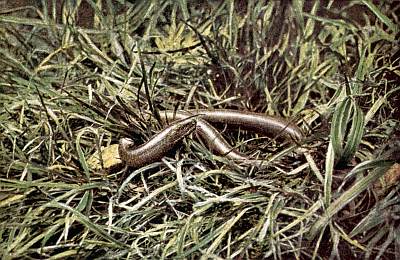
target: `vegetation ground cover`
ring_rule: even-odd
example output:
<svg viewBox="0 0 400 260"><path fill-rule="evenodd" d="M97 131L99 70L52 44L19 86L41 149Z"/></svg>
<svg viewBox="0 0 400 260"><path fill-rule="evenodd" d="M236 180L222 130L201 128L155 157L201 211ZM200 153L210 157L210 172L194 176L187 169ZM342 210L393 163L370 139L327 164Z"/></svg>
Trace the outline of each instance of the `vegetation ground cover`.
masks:
<svg viewBox="0 0 400 260"><path fill-rule="evenodd" d="M396 1L228 1L93 1L43 1L32 5L1 6L0 17L0 249L2 259L59 258L134 259L142 258L235 259L340 259L369 258L400 259L399 200L400 159L399 31ZM161 161L137 169L125 168L118 159L116 145L121 137L129 137L142 144L163 127L156 114L166 109L227 108L285 117L302 128L307 136L299 145L277 138L267 138L239 129L219 128L233 145L247 154L268 160L268 168L246 166L214 154L193 134ZM153 114L153 120L144 120Z"/></svg>

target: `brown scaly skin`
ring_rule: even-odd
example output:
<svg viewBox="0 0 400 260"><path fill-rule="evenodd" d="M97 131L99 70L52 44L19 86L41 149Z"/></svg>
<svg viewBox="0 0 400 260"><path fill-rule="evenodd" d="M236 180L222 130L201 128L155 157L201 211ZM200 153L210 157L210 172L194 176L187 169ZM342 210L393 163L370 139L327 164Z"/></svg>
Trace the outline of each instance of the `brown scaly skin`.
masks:
<svg viewBox="0 0 400 260"><path fill-rule="evenodd" d="M300 128L282 118L267 116L259 113L247 112L232 110L219 109L215 110L198 110L176 111L160 111L160 116L163 121L173 123L152 138L146 143L135 148L132 141L125 138L120 140L119 154L121 159L128 165L135 167L139 167L161 159L175 144L196 129L196 131L207 144L210 149L230 159L261 166L266 161L262 160L251 159L234 149L209 122L226 124L239 127L267 135L282 136L287 139L297 143L303 139L303 134Z"/></svg>

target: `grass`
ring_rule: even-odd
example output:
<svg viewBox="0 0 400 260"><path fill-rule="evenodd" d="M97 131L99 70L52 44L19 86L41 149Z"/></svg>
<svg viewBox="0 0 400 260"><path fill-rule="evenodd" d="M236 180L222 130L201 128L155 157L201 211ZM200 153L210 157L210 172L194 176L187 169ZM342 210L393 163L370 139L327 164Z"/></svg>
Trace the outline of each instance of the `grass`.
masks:
<svg viewBox="0 0 400 260"><path fill-rule="evenodd" d="M257 259L266 258L281 259L372 258L395 259L400 257L399 200L399 101L399 31L396 1L373 2L307 1L211 1L200 4L192 1L104 1L65 1L64 6L55 6L56 1L42 1L37 6L21 7L0 11L0 190L0 252L3 259L47 258L52 259L70 258ZM124 168L119 161L115 144L123 137L133 138L138 144L144 142L163 127L156 119L160 110L176 109L225 108L256 111L285 117L302 127L307 136L295 153L288 142L263 138L241 130L223 129L224 135L242 151L271 160L268 168L247 167L214 154L193 134L161 161L136 169ZM145 120L145 114L153 114L154 120Z"/></svg>

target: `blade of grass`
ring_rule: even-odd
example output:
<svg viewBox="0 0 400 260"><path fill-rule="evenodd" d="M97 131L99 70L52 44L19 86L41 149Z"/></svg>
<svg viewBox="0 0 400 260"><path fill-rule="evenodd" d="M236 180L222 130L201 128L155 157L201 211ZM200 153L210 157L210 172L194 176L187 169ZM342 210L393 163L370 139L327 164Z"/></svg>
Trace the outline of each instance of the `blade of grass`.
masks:
<svg viewBox="0 0 400 260"><path fill-rule="evenodd" d="M349 134L347 135L347 139L345 147L342 155L340 159L341 161L346 162L350 160L353 157L357 150L363 136L364 130L364 115L360 108L357 104L354 104L352 119L352 122Z"/></svg>
<svg viewBox="0 0 400 260"><path fill-rule="evenodd" d="M349 119L351 114L352 108L352 100L346 97L343 101L338 104L333 115L331 127L331 136L330 136L333 149L335 153L336 157L340 159L343 153L343 144L346 130Z"/></svg>
<svg viewBox="0 0 400 260"><path fill-rule="evenodd" d="M86 216L77 210L63 203L55 202L51 202L47 204L46 203L45 207L52 207L66 210L70 212L75 216L78 221L87 227L87 228L101 237L113 243L118 247L123 248L130 248L130 246L116 239L107 233L106 229L104 229L99 225L94 223Z"/></svg>
<svg viewBox="0 0 400 260"><path fill-rule="evenodd" d="M361 0L361 2L365 5L377 16L379 20L385 24L390 30L396 33L397 33L399 29L398 25L395 24L384 14L369 0Z"/></svg>
<svg viewBox="0 0 400 260"><path fill-rule="evenodd" d="M325 228L333 216L336 214L355 198L362 192L366 190L370 185L378 179L385 174L388 167L383 166L383 167L375 169L370 173L367 176L363 177L359 180L347 190L342 193L336 200L331 203L329 207L325 210L324 214L314 223L310 230L309 239L313 240L318 233Z"/></svg>

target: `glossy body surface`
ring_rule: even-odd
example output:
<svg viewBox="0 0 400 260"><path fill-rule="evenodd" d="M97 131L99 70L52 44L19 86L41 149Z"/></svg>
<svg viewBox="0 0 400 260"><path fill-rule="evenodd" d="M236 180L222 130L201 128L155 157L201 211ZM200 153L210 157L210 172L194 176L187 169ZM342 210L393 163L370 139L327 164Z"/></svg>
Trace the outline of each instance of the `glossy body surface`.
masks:
<svg viewBox="0 0 400 260"><path fill-rule="evenodd" d="M133 141L127 138L122 138L119 142L119 146L118 150L120 158L123 161L128 165L137 168L161 159L169 151L181 140L186 136L196 129L196 120L190 117L178 121L171 125L165 128L145 143L135 147Z"/></svg>
<svg viewBox="0 0 400 260"><path fill-rule="evenodd" d="M200 115L201 118L209 122L214 123L226 124L239 127L259 133L265 134L271 136L282 136L287 139L292 139L296 141L302 140L303 136L301 129L292 123L280 117L275 117L253 112L224 109L217 109L213 110L203 110L171 111L160 111L160 115L165 117L167 120L180 119L195 115Z"/></svg>
<svg viewBox="0 0 400 260"><path fill-rule="evenodd" d="M160 111L160 117L166 123L173 123L156 135L146 143L135 148L132 142L121 138L119 151L121 159L131 166L139 167L160 159L180 140L182 139L196 128L196 132L205 142L210 149L221 155L233 160L240 160L241 162L260 165L265 161L261 160L251 159L234 148L227 142L216 128L209 123L227 124L229 126L234 126L275 137L280 136L294 142L299 142L303 137L302 131L295 125L281 118L268 116L262 114L250 112L244 112L233 110L198 110L176 111ZM195 127L188 122L194 121Z"/></svg>

